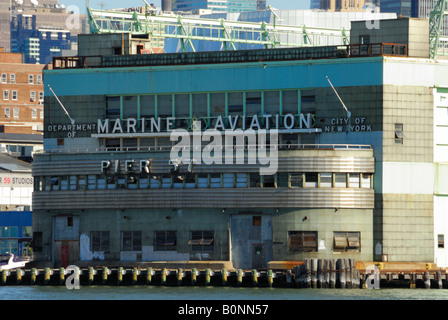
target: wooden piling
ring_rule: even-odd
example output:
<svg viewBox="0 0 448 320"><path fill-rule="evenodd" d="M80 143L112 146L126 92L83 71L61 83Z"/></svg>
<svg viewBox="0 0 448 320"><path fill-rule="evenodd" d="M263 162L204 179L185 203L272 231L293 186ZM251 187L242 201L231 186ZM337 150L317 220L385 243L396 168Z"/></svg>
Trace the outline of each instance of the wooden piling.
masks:
<svg viewBox="0 0 448 320"><path fill-rule="evenodd" d="M7 279L10 273L8 270L2 270L2 284L5 285L7 281Z"/></svg>
<svg viewBox="0 0 448 320"><path fill-rule="evenodd" d="M425 271L424 274L424 283L425 289L430 289L431 287L430 275L428 271Z"/></svg>
<svg viewBox="0 0 448 320"><path fill-rule="evenodd" d="M65 283L65 268L61 267L59 269L59 284L62 285Z"/></svg>
<svg viewBox="0 0 448 320"><path fill-rule="evenodd" d="M183 274L183 270L184 269L180 268L178 269L177 270L177 284L179 287L182 283L184 272Z"/></svg>
<svg viewBox="0 0 448 320"><path fill-rule="evenodd" d="M196 283L197 277L197 269L195 268L194 267L191 271L191 284L193 287Z"/></svg>
<svg viewBox="0 0 448 320"><path fill-rule="evenodd" d="M273 272L272 270L268 270L267 273L267 281L268 287L272 287L273 285Z"/></svg>
<svg viewBox="0 0 448 320"><path fill-rule="evenodd" d="M222 279L222 285L225 286L227 285L227 278L228 276L227 271L226 269L222 269L221 273Z"/></svg>
<svg viewBox="0 0 448 320"><path fill-rule="evenodd" d="M305 284L304 288L310 288L311 286L311 263L310 259L305 259L305 277L306 275Z"/></svg>
<svg viewBox="0 0 448 320"><path fill-rule="evenodd" d="M123 267L119 267L117 270L117 285L121 285L123 278Z"/></svg>
<svg viewBox="0 0 448 320"><path fill-rule="evenodd" d="M149 267L147 268L146 279L146 284L149 285L152 283L152 277L153 271L151 267Z"/></svg>
<svg viewBox="0 0 448 320"><path fill-rule="evenodd" d="M106 267L103 267L102 274L102 284L106 284L107 283L108 275L110 274L110 270Z"/></svg>
<svg viewBox="0 0 448 320"><path fill-rule="evenodd" d="M436 278L437 284L439 289L442 289L443 288L443 284L442 279L441 271L436 271Z"/></svg>
<svg viewBox="0 0 448 320"><path fill-rule="evenodd" d="M346 288L346 274L345 270L346 268L345 263L345 259L339 259L336 261L337 277L337 281L339 284L339 288L344 289Z"/></svg>
<svg viewBox="0 0 448 320"><path fill-rule="evenodd" d="M325 280L324 279L324 262L327 260L323 259L318 259L317 264L317 288L323 288Z"/></svg>
<svg viewBox="0 0 448 320"><path fill-rule="evenodd" d="M310 262L311 270L310 268L311 280L311 287L313 288L317 288L317 268L318 260L316 259L311 259Z"/></svg>
<svg viewBox="0 0 448 320"><path fill-rule="evenodd" d="M18 285L22 283L22 276L24 275L24 271L21 269L16 269L16 284L18 284Z"/></svg>
<svg viewBox="0 0 448 320"><path fill-rule="evenodd" d="M36 282L38 271L36 268L32 268L31 271L31 275L30 280L32 285L34 285Z"/></svg>
<svg viewBox="0 0 448 320"><path fill-rule="evenodd" d="M45 268L44 280L44 284L47 285L49 284L51 275L52 275L52 271L49 267Z"/></svg>
<svg viewBox="0 0 448 320"><path fill-rule="evenodd" d="M238 286L241 286L242 284L243 277L243 273L242 269L238 269L237 274L237 282Z"/></svg>
<svg viewBox="0 0 448 320"><path fill-rule="evenodd" d="M140 275L140 270L136 267L134 267L132 273L132 282L134 285L137 284L139 273Z"/></svg>
<svg viewBox="0 0 448 320"><path fill-rule="evenodd" d="M207 268L205 271L205 282L206 286L209 286L210 285L211 277L211 272L210 268Z"/></svg>
<svg viewBox="0 0 448 320"><path fill-rule="evenodd" d="M165 268L163 268L161 274L161 285L166 285L166 283L167 269Z"/></svg>
<svg viewBox="0 0 448 320"><path fill-rule="evenodd" d="M257 286L258 284L258 273L256 269L253 269L252 272L252 284L253 286Z"/></svg>
<svg viewBox="0 0 448 320"><path fill-rule="evenodd" d="M410 287L411 289L415 289L416 288L416 284L415 282L416 278L415 273L411 273L410 276Z"/></svg>
<svg viewBox="0 0 448 320"><path fill-rule="evenodd" d="M94 281L94 276L96 275L96 271L93 267L89 267L88 270L88 282L90 286Z"/></svg>

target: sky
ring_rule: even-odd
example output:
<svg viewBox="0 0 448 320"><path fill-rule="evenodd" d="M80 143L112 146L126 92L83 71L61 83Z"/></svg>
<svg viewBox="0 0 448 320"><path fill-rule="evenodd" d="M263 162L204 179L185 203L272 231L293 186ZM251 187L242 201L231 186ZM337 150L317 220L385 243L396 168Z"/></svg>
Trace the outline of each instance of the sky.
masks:
<svg viewBox="0 0 448 320"><path fill-rule="evenodd" d="M90 6L95 9L101 9L101 5L105 9L114 8L133 7L145 5L143 0L90 0ZM270 5L275 8L284 10L289 9L309 9L309 0L267 0L267 5ZM67 6L71 5L75 5L79 7L82 13L84 12L87 5L87 0L59 0L60 4L64 4ZM146 0L149 4L153 3L157 7L161 7L161 0Z"/></svg>

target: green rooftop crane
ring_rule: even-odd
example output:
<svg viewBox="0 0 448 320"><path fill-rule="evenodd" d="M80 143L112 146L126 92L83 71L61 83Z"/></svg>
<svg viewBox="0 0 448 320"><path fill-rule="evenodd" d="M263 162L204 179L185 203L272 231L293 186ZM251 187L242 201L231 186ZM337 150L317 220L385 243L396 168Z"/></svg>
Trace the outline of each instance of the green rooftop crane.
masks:
<svg viewBox="0 0 448 320"><path fill-rule="evenodd" d="M444 16L448 15L447 6L448 0L438 0L435 6L430 15L429 23L430 53L430 58L435 59L438 54L440 43L442 41L446 43L448 41L448 37L441 37Z"/></svg>

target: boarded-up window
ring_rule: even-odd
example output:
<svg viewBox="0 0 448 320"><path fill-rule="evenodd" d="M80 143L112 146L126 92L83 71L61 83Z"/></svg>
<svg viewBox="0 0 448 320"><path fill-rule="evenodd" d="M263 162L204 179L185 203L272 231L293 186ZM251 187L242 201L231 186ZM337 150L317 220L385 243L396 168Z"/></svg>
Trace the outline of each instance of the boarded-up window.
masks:
<svg viewBox="0 0 448 320"><path fill-rule="evenodd" d="M333 251L340 252L360 252L361 248L361 241L360 232L334 232Z"/></svg>
<svg viewBox="0 0 448 320"><path fill-rule="evenodd" d="M290 252L318 252L317 242L318 244L317 237L317 231L288 231L288 246Z"/></svg>

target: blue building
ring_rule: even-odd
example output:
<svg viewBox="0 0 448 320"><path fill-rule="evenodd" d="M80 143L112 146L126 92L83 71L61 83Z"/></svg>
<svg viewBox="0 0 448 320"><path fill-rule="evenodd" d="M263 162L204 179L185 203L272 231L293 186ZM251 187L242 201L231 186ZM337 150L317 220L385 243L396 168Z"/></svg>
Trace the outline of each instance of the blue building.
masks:
<svg viewBox="0 0 448 320"><path fill-rule="evenodd" d="M172 11L197 11L200 9L210 9L214 11L227 12L234 12L257 11L257 0L236 0L226 1L220 0L216 1L206 0L173 0L172 5Z"/></svg>
<svg viewBox="0 0 448 320"><path fill-rule="evenodd" d="M418 14L419 0L382 0L381 3L380 7L381 12L394 12L398 15L402 15L406 17L418 17Z"/></svg>
<svg viewBox="0 0 448 320"><path fill-rule="evenodd" d="M32 211L2 211L0 214L0 254L11 253L15 255L25 256L29 255L28 249L31 245L32 233Z"/></svg>
<svg viewBox="0 0 448 320"><path fill-rule="evenodd" d="M53 56L61 56L61 50L71 50L71 42L76 42L76 36L72 36L69 30L53 27L37 26L35 15L30 15L20 14L13 17L11 24L11 52L24 53L24 63L30 63L47 64L52 61Z"/></svg>

